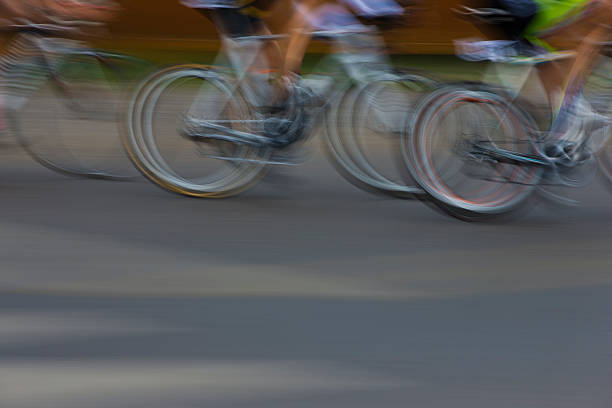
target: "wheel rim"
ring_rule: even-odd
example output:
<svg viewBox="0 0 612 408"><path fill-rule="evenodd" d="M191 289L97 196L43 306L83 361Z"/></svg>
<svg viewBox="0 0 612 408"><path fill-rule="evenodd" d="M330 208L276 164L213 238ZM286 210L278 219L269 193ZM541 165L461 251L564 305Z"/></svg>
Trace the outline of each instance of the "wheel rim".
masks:
<svg viewBox="0 0 612 408"><path fill-rule="evenodd" d="M170 161L165 150L161 151L159 137L165 132L156 130L161 114L167 120L172 116L163 111L167 105L163 105L160 101L165 92L188 80L193 80L213 85L219 93L224 93L227 99L234 101L231 90L218 74L201 68L180 68L173 71L166 72L147 82L134 99L130 110L131 114L128 118L133 155L148 176L164 187L185 194L199 196L221 196L231 194L244 187L254 180L263 168L263 163L259 163L216 160L225 170L214 175L208 174L204 177L195 178L185 173L186 164L201 166L203 161L192 157L188 158L195 161L187 163L178 160ZM199 152L199 142L187 141L178 134L176 115L172 121L173 129L165 128L166 132L172 134L171 144L180 144L194 152ZM266 159L253 149L238 147L237 157L245 160ZM195 91L201 94L200 84ZM176 166L181 166L180 171Z"/></svg>
<svg viewBox="0 0 612 408"><path fill-rule="evenodd" d="M524 130L515 112L509 109L505 102L494 95L481 93L454 91L439 93L420 113L418 118L414 121L408 155L412 158L409 162L414 176L428 193L441 202L452 207L476 213L499 213L510 209L521 202L531 191L539 178L541 171L534 167L526 167L507 164L495 164L490 175L480 175L479 179L468 177L460 178L466 170L465 159L453 168L445 168L445 163L440 163L441 151L451 156L465 154L467 145L463 144L463 150L457 148L457 144L435 145L443 132L442 126L445 120L459 107L477 104L479 110L486 110L490 116L489 121L495 124L498 134L485 136L491 146L516 151L530 149ZM478 170L482 171L487 164L481 163ZM450 134L461 134L456 127ZM496 179L488 179L494 175Z"/></svg>

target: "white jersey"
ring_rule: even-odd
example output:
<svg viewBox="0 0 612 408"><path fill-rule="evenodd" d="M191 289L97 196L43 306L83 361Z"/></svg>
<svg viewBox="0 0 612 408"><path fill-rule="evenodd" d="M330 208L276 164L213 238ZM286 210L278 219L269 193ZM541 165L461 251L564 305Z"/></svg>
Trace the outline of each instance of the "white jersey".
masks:
<svg viewBox="0 0 612 408"><path fill-rule="evenodd" d="M181 0L181 3L186 6L192 8L214 9L221 8L238 8L235 0Z"/></svg>
<svg viewBox="0 0 612 408"><path fill-rule="evenodd" d="M403 14L403 8L397 4L394 0L340 0L339 2L345 5L358 16L367 17L383 17L398 16Z"/></svg>
<svg viewBox="0 0 612 408"><path fill-rule="evenodd" d="M354 15L368 18L384 17L401 16L404 10L393 0L340 0L336 3L327 3L320 6L309 14L304 13L306 18L311 26L320 31L345 31L364 32L368 30Z"/></svg>
<svg viewBox="0 0 612 408"><path fill-rule="evenodd" d="M340 0L338 1L348 7L351 11L357 15L367 17L375 17L399 15L403 12L402 8L393 0ZM181 0L182 4L188 7L195 8L205 8L209 9L218 8L239 8L235 0Z"/></svg>

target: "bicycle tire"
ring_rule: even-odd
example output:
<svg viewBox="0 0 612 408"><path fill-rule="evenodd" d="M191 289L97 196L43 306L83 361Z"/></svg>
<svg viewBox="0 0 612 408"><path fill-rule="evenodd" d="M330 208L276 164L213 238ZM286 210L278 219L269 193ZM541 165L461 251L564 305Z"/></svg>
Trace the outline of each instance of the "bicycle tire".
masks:
<svg viewBox="0 0 612 408"><path fill-rule="evenodd" d="M91 51L62 55L52 69L39 57L29 65L38 67L39 83L26 95L27 102L18 109L11 110L9 117L10 124L24 150L37 162L50 169L67 175L110 180L129 180L138 175L123 149L119 129L124 85L117 68ZM19 71L12 75L22 75ZM24 64L19 69L23 70Z"/></svg>
<svg viewBox="0 0 612 408"><path fill-rule="evenodd" d="M175 193L193 197L210 198L221 198L238 194L253 185L264 175L266 167L265 161L270 155L270 149L251 147L226 143L225 147L231 151L227 154L241 155L232 157L229 163L229 169L219 176L211 177L210 181L186 176L182 169L177 169L182 165L199 167L199 160L194 160L192 156L188 157L189 162L180 160L170 160L162 149L162 142L155 136L162 136L173 131L162 132L155 130L157 123L155 117L162 114L169 116L159 123L167 123L173 119L178 126L185 112L180 112L175 115L164 113L159 107L166 90L170 90L172 84L180 85L179 81L192 79L202 83L198 85L189 85L187 91L197 87L196 97L200 99L196 110L203 116L204 109L211 106L201 100L208 95L224 98L236 111L228 114L233 118L237 111L240 116L239 121L251 118L250 107L239 91L230 87L231 79L207 66L199 65L180 65L161 70L147 78L138 88L130 100L124 121L123 139L128 155L143 175L158 186ZM187 151L193 149L198 156L200 143L187 140L179 135L174 135L169 144L172 149L178 150L177 146L183 141ZM220 94L214 95L202 91L205 85ZM171 104L180 102L185 97L180 95L175 101L170 98ZM193 102L188 109L193 110ZM222 103L213 101L218 105Z"/></svg>
<svg viewBox="0 0 612 408"><path fill-rule="evenodd" d="M402 140L402 151L406 164L417 183L426 191L435 205L449 215L465 221L484 221L509 215L521 208L533 192L543 174L543 168L536 166L524 166L494 161L488 164L483 156L480 165L473 158L463 159L467 146L474 142L487 143L491 146L528 154L535 154L534 138L531 134L535 127L529 116L498 92L479 84L467 85L449 85L435 91L422 100L415 114L407 125ZM490 112L493 130L505 126L503 135L493 138L489 135L482 140L479 134L469 135L472 139L464 137L464 132L457 132L457 125L453 124L451 135L461 133L461 138L450 146L443 146L434 153L440 159L445 151L450 157L438 164L433 161L435 138L443 131L439 126L453 108L457 109L463 105ZM452 168L447 164L454 158L461 159ZM491 175L482 174L488 165L492 167ZM473 191L462 191L473 183L477 183ZM480 174L469 174L470 170ZM483 126L477 129L482 132ZM459 179L464 175L466 180Z"/></svg>
<svg viewBox="0 0 612 408"><path fill-rule="evenodd" d="M359 86L354 86L345 92L338 104L338 108L330 115L334 119L333 126L329 126L326 135L328 150L331 154L332 161L348 181L364 190L400 198L411 198L423 194L423 190L413 185L403 170L404 166L396 166L393 170L394 175L384 174L380 169L380 163L374 164L369 153L357 136L364 128L364 124L357 122L369 116L365 111L371 105L371 98L379 93L381 89L389 85L402 87L402 83L406 81L424 88L425 83L433 87L433 81L415 74L404 73L396 76L391 79L383 79ZM397 165L397 145L394 141L393 132L385 132L385 136L391 140L391 144L388 148L383 150L385 159ZM410 114L411 107L402 99L398 111L394 111L395 126L399 129L404 121L400 118ZM408 87L404 86L402 92L408 91Z"/></svg>
<svg viewBox="0 0 612 408"><path fill-rule="evenodd" d="M400 198L412 198L424 193L407 173L398 153L400 137L405 122L413 113L414 105L425 94L436 88L436 82L419 74L403 72L397 73L393 79L380 79L362 87L352 110L352 123L351 132L344 133L344 144L352 160L362 171L373 179L379 180L388 187L382 192ZM372 144L379 144L384 146L378 153ZM383 153L382 161L378 156Z"/></svg>

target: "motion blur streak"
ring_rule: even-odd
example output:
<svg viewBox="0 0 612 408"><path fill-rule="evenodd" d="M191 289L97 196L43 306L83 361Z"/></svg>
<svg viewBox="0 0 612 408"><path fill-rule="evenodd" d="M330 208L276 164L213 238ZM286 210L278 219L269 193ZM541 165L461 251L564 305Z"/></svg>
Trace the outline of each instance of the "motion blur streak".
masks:
<svg viewBox="0 0 612 408"><path fill-rule="evenodd" d="M393 387L391 381L385 381L375 376L306 362L208 361L181 361L167 360L138 362L107 360L103 362L88 361L66 362L54 362L43 364L2 364L3 370L11 373L1 378L10 391L5 394L5 401L15 407L34 407L38 406L67 407L138 406L145 404L149 406L180 405L227 402L240 403L266 398L276 398L294 394L307 394L387 390ZM56 379L50 384L49 379L52 375Z"/></svg>
<svg viewBox="0 0 612 408"><path fill-rule="evenodd" d="M0 408L518 408L610 408L612 404L612 233L612 195L610 0L498 0L485 2L377 0L129 0L0 0L7 47L0 57L0 191L4 216L0 220ZM556 41L541 29L561 32Z"/></svg>

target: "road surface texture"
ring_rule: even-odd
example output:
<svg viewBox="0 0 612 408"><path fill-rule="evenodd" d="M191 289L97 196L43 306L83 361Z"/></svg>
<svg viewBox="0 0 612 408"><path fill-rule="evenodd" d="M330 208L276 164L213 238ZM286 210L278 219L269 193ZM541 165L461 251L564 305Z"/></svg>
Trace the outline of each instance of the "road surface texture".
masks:
<svg viewBox="0 0 612 408"><path fill-rule="evenodd" d="M253 190L234 198L214 201L191 199L165 192L143 179L132 182L109 182L75 179L56 174L29 161L14 145L5 141L2 152L0 254L0 408L89 408L300 407L539 408L612 407L612 194L599 183L572 194L583 202L574 208L543 204L509 223L467 224L444 216L420 202L396 200L363 193L342 179L318 152L305 166L276 169Z"/></svg>

